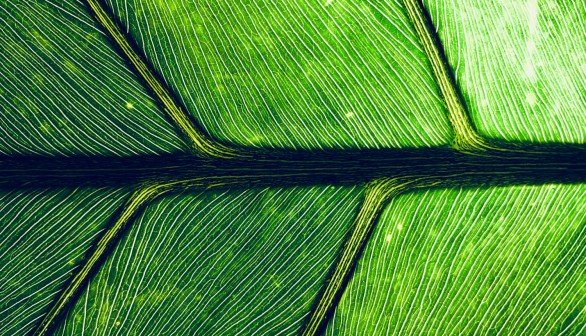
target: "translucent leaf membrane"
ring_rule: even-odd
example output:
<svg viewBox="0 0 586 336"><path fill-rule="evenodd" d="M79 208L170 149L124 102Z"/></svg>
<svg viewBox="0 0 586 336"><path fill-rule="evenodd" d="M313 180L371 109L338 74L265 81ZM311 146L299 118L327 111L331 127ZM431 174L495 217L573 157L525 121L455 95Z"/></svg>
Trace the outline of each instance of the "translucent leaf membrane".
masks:
<svg viewBox="0 0 586 336"><path fill-rule="evenodd" d="M120 190L110 189L80 188L74 189L31 190L0 191L0 335L24 335L30 333L46 312L68 279L79 265L85 253L117 208L124 201L126 193Z"/></svg>
<svg viewBox="0 0 586 336"><path fill-rule="evenodd" d="M83 334L166 335L267 335L298 334L302 323L333 264L336 255L356 213L361 193L358 188L313 187L305 188L210 192L170 196L154 202L136 222L91 283L57 333L63 335Z"/></svg>
<svg viewBox="0 0 586 336"><path fill-rule="evenodd" d="M275 1L129 1L107 0L108 4L145 53L148 60L180 97L197 121L214 137L223 141L246 146L313 149L330 148L372 148L436 146L448 143L451 138L451 130L425 55L399 2L330 0L316 1L297 0Z"/></svg>
<svg viewBox="0 0 586 336"><path fill-rule="evenodd" d="M0 109L0 154L69 155L114 155L118 156L175 152L182 149L182 142L175 133L173 126L166 121L160 111L133 74L107 41L106 37L87 12L84 5L73 0L51 1L0 1Z"/></svg>
<svg viewBox="0 0 586 336"><path fill-rule="evenodd" d="M425 4L438 31L442 43L475 125L483 136L512 141L586 143L586 125L584 112L586 108L586 6L586 1L534 0L517 1L511 0L488 1L454 0L425 0Z"/></svg>
<svg viewBox="0 0 586 336"><path fill-rule="evenodd" d="M387 207L367 246L354 275L327 329L328 335L584 335L586 328L586 185L548 185L531 187L514 187L464 190L450 189L408 194L395 199Z"/></svg>

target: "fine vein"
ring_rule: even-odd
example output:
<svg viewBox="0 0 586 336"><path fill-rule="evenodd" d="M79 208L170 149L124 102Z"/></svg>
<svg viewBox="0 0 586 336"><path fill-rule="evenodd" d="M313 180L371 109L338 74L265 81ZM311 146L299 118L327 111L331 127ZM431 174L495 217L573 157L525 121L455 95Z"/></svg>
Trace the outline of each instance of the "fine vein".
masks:
<svg viewBox="0 0 586 336"><path fill-rule="evenodd" d="M454 148L465 151L474 150L481 150L487 147L483 140L476 132L473 128L471 122L453 78L448 67L448 63L443 52L438 38L432 27L429 17L420 0L404 0L407 13L413 25L432 67L434 77L438 85L447 107L449 120L455 133Z"/></svg>
<svg viewBox="0 0 586 336"><path fill-rule="evenodd" d="M119 27L111 18L104 7L99 0L86 0L89 9L98 23L102 25L111 38L130 62L133 66L138 74L145 82L163 106L163 110L189 143L191 152L196 155L210 157L227 158L245 155L225 146L210 139L198 130L178 101L173 96L170 91L157 77L140 54L133 47L126 36L122 32Z"/></svg>
<svg viewBox="0 0 586 336"><path fill-rule="evenodd" d="M328 281L311 314L308 322L303 331L302 335L307 336L320 334L325 326L346 286L373 229L387 201L391 198L411 189L432 186L441 182L429 177L408 176L403 178L393 178L376 180L368 185L364 201L354 222L352 230L342 249L341 254Z"/></svg>
<svg viewBox="0 0 586 336"><path fill-rule="evenodd" d="M34 332L38 336L50 334L59 318L64 314L92 275L100 265L106 255L106 252L114 246L120 236L125 230L140 210L144 208L147 204L155 198L170 190L169 185L152 185L136 191L127 202L123 208L119 216L114 223L99 240L91 254L57 300L53 304L51 308Z"/></svg>
<svg viewBox="0 0 586 336"><path fill-rule="evenodd" d="M553 180L569 178L584 180L584 160L555 162L549 167L538 161L539 155L527 153L524 161L490 152L490 148L474 130L428 16L420 0L404 0L407 12L428 57L437 83L447 106L450 122L455 132L454 149L464 152L486 151L487 159L479 158L468 162L453 160L460 159L454 152L441 153L442 160L435 162L436 166L422 158L418 158L420 166L413 166L413 162L389 163L385 170L365 175L364 179L379 178L368 184L364 202L354 222L353 228L344 245L342 251L324 290L316 303L302 335L316 335L324 328L354 269L357 261L387 201L392 197L411 189L433 186L448 183L476 183L480 176L486 178L485 183L492 183L491 179L522 183L531 182L532 175L539 175L542 169L552 176ZM155 198L176 188L224 186L232 184L248 186L258 186L264 183L283 184L287 178L291 184L332 184L329 178L334 177L334 182L359 183L364 181L355 179L355 172L360 172L364 162L338 159L324 160L322 166L313 167L311 162L320 163L313 155L308 161L285 160L278 157L258 161L237 159L233 166L218 164L223 159L250 156L211 140L199 130L181 105L154 72L112 19L99 0L86 0L87 5L96 19L104 28L163 106L163 110L189 142L192 153L215 160L200 162L201 166L187 164L178 176L171 173L178 167L156 167L151 174L137 181L148 186L137 190L128 201L113 224L99 240L91 254L35 331L35 335L45 335L50 333L55 324L63 315L139 211ZM407 176L402 173L406 170L425 173L438 167L448 170L456 169L453 179L448 174ZM4 179L0 176L0 187L3 182L11 183L22 177L8 175ZM154 176L161 172L169 173L167 177ZM133 172L129 170L121 176L122 180ZM482 163L495 163L494 167L486 166ZM552 157L545 152L541 157ZM64 180L70 177L63 175Z"/></svg>

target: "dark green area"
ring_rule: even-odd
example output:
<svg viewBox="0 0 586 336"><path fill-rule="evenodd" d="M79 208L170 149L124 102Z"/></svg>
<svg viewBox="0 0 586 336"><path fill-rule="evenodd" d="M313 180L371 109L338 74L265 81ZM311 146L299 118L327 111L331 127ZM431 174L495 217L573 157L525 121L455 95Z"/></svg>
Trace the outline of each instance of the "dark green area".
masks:
<svg viewBox="0 0 586 336"><path fill-rule="evenodd" d="M583 91L575 91L584 75L580 25L560 25L545 33L540 25L584 20L583 10L569 11L558 1L529 1L517 6L521 17L538 19L509 24L512 13L450 3L429 13L439 32L450 65L481 135L517 142L499 143L485 139L492 147L463 153L451 148L452 131L427 58L400 3L379 1L201 1L100 1L134 47L177 98L204 133L248 155L238 159L203 159L183 154L184 146L162 109L103 30L79 1L0 1L0 50L5 57L0 68L0 238L0 334L26 334L36 327L84 260L84 254L118 217L127 192L175 182L172 192L136 213L128 231L103 254L96 274L86 277L87 286L74 287L76 299L50 322L62 334L106 333L111 334L298 334L321 297L360 205L361 190L368 183L381 178L424 179L446 190L413 191L391 202L359 262L355 277L351 266L346 278L352 279L331 320L319 318L329 332L353 334L378 333L379 327L396 334L457 333L550 333L580 335L586 330L584 315L585 290L583 184L586 180L586 158L583 137ZM530 73L516 57L552 65L536 72L540 79L520 85L517 69ZM510 34L518 51L509 70L501 69L502 51L490 44L507 45ZM472 21L488 19L502 35L485 29L475 40ZM471 39L481 46L475 49L463 42ZM547 77L546 70L566 75ZM559 52L570 57L549 57Z"/></svg>
<svg viewBox="0 0 586 336"><path fill-rule="evenodd" d="M146 334L173 335L183 334L224 335L244 334L267 335L298 333L347 233L361 197L361 188L310 187L285 189L270 188L241 191L215 191L181 194L162 198L152 203L138 219L79 299L70 316L57 334L69 335L78 333L86 324L85 333L122 333L126 335L142 335ZM88 312L86 306L94 307Z"/></svg>

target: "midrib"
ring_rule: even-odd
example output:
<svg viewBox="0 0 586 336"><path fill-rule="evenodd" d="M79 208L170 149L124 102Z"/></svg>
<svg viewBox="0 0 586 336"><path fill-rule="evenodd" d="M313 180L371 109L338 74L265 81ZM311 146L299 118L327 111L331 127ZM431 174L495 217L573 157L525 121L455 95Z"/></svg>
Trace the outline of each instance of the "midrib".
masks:
<svg viewBox="0 0 586 336"><path fill-rule="evenodd" d="M134 157L78 157L71 158L9 157L0 158L0 188L53 186L57 187L87 185L115 186L150 185L182 181L184 186L192 183L193 187L203 187L224 182L230 185L251 187L306 185L349 185L362 184L380 178L399 178L411 175L422 176L435 176L442 179L448 179L450 185L482 185L501 182L511 184L572 183L586 181L586 146L521 146L495 150L488 149L475 153L465 153L449 148L433 148L361 151L284 152L257 153L251 152L251 159L208 159L185 155ZM471 180L466 176L479 176L478 180Z"/></svg>
<svg viewBox="0 0 586 336"><path fill-rule="evenodd" d="M406 11L425 51L446 106L455 137L451 147L441 148L329 151L312 152L308 151L262 150L235 148L213 141L197 126L180 102L149 65L128 35L123 33L119 26L99 0L86 0L90 12L109 34L111 39L160 103L168 118L187 141L192 155L171 155L156 157L134 157L122 158L98 157L58 158L10 157L0 158L0 188L19 188L46 186L69 186L92 185L135 186L137 195L162 187L165 193L190 189L221 187L256 188L269 186L280 187L306 185L346 185L367 184L367 198L354 223L354 231L348 237L332 276L316 304L303 334L312 335L318 333L323 329L351 275L379 215L388 199L413 188L434 187L564 183L586 182L586 146L507 144L499 145L481 138L474 130L458 89L448 67L441 46L420 0L404 0ZM35 334L48 334L64 315L91 276L110 252L138 212L152 199L147 197L123 217L116 219L96 246L108 246L91 255L62 295L54 303L51 311L40 324Z"/></svg>

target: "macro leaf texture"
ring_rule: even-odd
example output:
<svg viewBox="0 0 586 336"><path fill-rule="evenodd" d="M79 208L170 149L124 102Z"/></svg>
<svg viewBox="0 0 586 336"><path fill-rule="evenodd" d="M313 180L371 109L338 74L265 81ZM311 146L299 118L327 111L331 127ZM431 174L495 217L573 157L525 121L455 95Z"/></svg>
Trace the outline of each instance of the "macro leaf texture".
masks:
<svg viewBox="0 0 586 336"><path fill-rule="evenodd" d="M52 299L66 281L83 257L84 252L90 247L92 242L107 223L109 218L121 204L125 193L119 190L90 188L78 188L74 189L46 189L3 191L0 197L0 208L2 227L0 233L1 250L0 257L1 302L0 307L0 333L4 335L13 335L22 334L31 329L35 322L47 309Z"/></svg>
<svg viewBox="0 0 586 336"><path fill-rule="evenodd" d="M585 335L586 327L586 2L553 0L444 1L426 0L285 0L281 1L137 0L0 0L0 335Z"/></svg>
<svg viewBox="0 0 586 336"><path fill-rule="evenodd" d="M151 154L181 151L182 143L153 100L107 41L106 37L81 4L73 1L36 2L4 1L2 5L0 43L2 57L0 77L0 100L2 136L0 140L0 152L4 154L60 155L69 156L78 154L93 155L128 155Z"/></svg>
<svg viewBox="0 0 586 336"><path fill-rule="evenodd" d="M327 335L386 334L483 334L492 330L509 335L550 335L554 334L583 335L586 298L586 278L584 272L586 248L586 194L583 186L566 186L548 185L539 187L508 187L465 190L459 189L443 189L401 196L393 200L385 210L331 323Z"/></svg>
<svg viewBox="0 0 586 336"><path fill-rule="evenodd" d="M399 3L339 1L328 2L287 0L278 2L190 1L126 1L110 0L109 4L145 53L147 58L184 101L188 109L211 135L223 140L248 146L318 149L325 148L379 148L429 146L447 144L451 134L440 96L430 72L429 63Z"/></svg>
<svg viewBox="0 0 586 336"><path fill-rule="evenodd" d="M583 86L586 81L586 10L584 1L493 1L484 3L477 1L444 1L426 0L426 4L462 91L474 122L482 135L512 141L586 143L586 123L583 116L586 105L586 91Z"/></svg>
<svg viewBox="0 0 586 336"><path fill-rule="evenodd" d="M273 189L213 192L166 197L149 206L125 239L100 271L74 309L71 320L66 322L60 335L95 333L124 334L254 334L296 333L300 328L306 313L313 302L343 238L347 234L359 201L360 189L335 189L327 187ZM88 312L87 306L99 308Z"/></svg>

